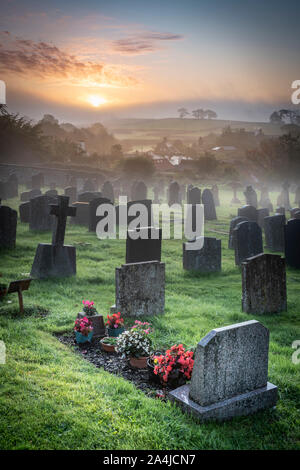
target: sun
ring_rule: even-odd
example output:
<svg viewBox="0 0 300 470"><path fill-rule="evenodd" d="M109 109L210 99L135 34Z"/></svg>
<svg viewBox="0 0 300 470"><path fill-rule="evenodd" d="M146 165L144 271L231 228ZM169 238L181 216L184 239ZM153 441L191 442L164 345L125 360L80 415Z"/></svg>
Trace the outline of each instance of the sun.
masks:
<svg viewBox="0 0 300 470"><path fill-rule="evenodd" d="M88 102L94 107L99 107L99 106L104 104L108 102L107 101L103 96L95 95L90 95L87 99Z"/></svg>

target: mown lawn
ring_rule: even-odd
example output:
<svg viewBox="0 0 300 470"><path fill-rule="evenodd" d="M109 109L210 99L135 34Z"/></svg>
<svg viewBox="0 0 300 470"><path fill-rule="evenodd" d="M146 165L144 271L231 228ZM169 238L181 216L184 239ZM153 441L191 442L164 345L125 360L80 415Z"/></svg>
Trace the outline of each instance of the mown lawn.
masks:
<svg viewBox="0 0 300 470"><path fill-rule="evenodd" d="M106 315L114 301L114 271L125 259L125 240L100 241L85 228L68 226L66 242L77 246L77 274L76 278L32 282L31 289L23 294L27 313L21 317L17 313L17 296L13 295L0 304L0 339L5 342L7 350L6 365L0 365L0 449L251 449L299 449L300 411L299 365L292 363L292 342L300 338L300 272L288 268L288 312L275 315L253 316L241 312L241 276L239 268L234 266L234 252L227 249L227 236L209 230L228 231L230 216L236 214L238 208L229 206L231 192L222 191L220 197L228 204L217 209L219 221L206 225L206 234L222 239L222 274L196 275L182 271L182 242L178 240L163 241L163 260L166 264L166 313L162 317L151 319L155 329L154 339L157 349L181 342L189 347L195 346L200 339L213 328L256 318L270 329L269 380L278 386L280 398L276 409L222 423L199 424L173 405L149 398L127 381L96 368L57 340L52 333L70 331L82 300L87 298L95 301L98 311ZM31 234L27 225L18 223L17 248L12 251L1 251L0 263L3 279L8 281L28 275L38 242L50 242L51 234ZM20 201L10 199L7 204L16 208Z"/></svg>

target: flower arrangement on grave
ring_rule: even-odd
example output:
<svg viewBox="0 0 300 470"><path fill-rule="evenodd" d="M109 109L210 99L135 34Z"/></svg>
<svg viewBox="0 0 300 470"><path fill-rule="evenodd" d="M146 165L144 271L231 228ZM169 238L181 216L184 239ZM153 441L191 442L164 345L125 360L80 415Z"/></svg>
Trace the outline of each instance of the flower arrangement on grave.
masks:
<svg viewBox="0 0 300 470"><path fill-rule="evenodd" d="M93 301L88 300L84 300L82 301L83 307L82 312L78 313L78 314L77 318L81 319L85 317L89 319L90 320L94 330L94 335L95 337L99 337L104 336L105 332L105 328L103 316L99 314L98 313L95 307L95 305Z"/></svg>
<svg viewBox="0 0 300 470"><path fill-rule="evenodd" d="M78 318L75 320L75 324L74 329L77 343L84 343L88 341L90 342L92 340L93 332L93 327L91 321L86 317L82 317L84 318Z"/></svg>
<svg viewBox="0 0 300 470"><path fill-rule="evenodd" d="M145 368L147 365L147 358L150 356L152 348L152 342L150 334L153 330L151 326L148 322L143 322L136 320L134 325L128 330L124 332L118 337L116 345L116 351L123 357L129 358L130 363L133 367L140 368Z"/></svg>
<svg viewBox="0 0 300 470"><path fill-rule="evenodd" d="M83 300L82 302L83 306L83 312L88 316L92 316L97 314L97 311L95 307L94 306L94 302L92 301L87 300Z"/></svg>
<svg viewBox="0 0 300 470"><path fill-rule="evenodd" d="M106 324L108 331L108 335L112 337L116 337L123 333L125 329L124 326L124 321L122 317L120 312L109 315L108 314Z"/></svg>
<svg viewBox="0 0 300 470"><path fill-rule="evenodd" d="M175 382L177 386L184 383L191 378L194 362L193 355L194 357L194 352L185 350L182 344L177 345L173 345L170 349L166 350L165 354L153 356L154 374L160 377L161 383L165 385L170 383Z"/></svg>

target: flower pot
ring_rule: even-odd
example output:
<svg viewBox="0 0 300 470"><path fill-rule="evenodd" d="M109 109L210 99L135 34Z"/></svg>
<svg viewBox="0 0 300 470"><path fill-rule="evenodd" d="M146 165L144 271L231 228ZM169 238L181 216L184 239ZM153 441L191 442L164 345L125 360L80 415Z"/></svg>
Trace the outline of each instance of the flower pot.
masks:
<svg viewBox="0 0 300 470"><path fill-rule="evenodd" d="M81 333L77 331L75 331L75 335L76 341L78 344L82 344L87 342L91 342L92 340L93 335L93 331L92 331L86 336Z"/></svg>
<svg viewBox="0 0 300 470"><path fill-rule="evenodd" d="M115 346L110 344L104 343L101 341L100 344L101 342L101 347L104 351L109 352L115 352Z"/></svg>
<svg viewBox="0 0 300 470"><path fill-rule="evenodd" d="M77 318L81 318L85 317L89 319L92 324L94 337L103 337L105 334L105 327L103 317L102 315L87 315L83 312L79 312L81 313L78 313Z"/></svg>
<svg viewBox="0 0 300 470"><path fill-rule="evenodd" d="M119 328L110 328L106 329L108 330L108 336L111 337L117 337L122 334L125 330L124 326Z"/></svg>
<svg viewBox="0 0 300 470"><path fill-rule="evenodd" d="M146 369L147 367L147 361L148 357L138 357L140 358L134 357L130 357L129 360L130 364L133 368Z"/></svg>

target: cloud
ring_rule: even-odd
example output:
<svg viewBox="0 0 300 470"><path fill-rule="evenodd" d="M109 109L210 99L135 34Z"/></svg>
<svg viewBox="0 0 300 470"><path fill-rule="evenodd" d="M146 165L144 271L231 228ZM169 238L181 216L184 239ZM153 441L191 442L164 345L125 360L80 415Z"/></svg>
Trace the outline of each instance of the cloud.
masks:
<svg viewBox="0 0 300 470"><path fill-rule="evenodd" d="M30 40L17 37L6 31L0 32L0 73L4 75L17 75L37 80L47 80L48 83L52 81L56 82L60 81L66 84L88 86L125 87L133 85L137 83L136 78L128 75L122 66L113 65L95 61L79 59L76 55L71 54L51 44L44 42L37 42Z"/></svg>
<svg viewBox="0 0 300 470"><path fill-rule="evenodd" d="M111 42L111 48L112 52L119 53L123 55L137 55L155 52L162 49L162 43L169 41L183 40L184 36L179 34L166 33L154 32L146 32L116 40Z"/></svg>

